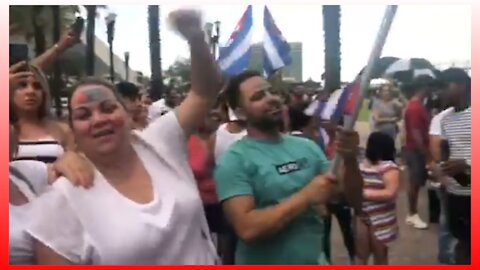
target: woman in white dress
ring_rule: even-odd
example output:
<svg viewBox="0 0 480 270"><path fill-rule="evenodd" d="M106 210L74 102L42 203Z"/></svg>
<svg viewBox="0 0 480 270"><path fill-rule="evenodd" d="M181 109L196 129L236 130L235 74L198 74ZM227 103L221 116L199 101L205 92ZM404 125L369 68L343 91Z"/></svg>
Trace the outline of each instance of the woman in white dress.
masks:
<svg viewBox="0 0 480 270"><path fill-rule="evenodd" d="M192 89L182 104L173 111L155 120L145 130L132 132L128 125L128 116L112 85L103 81L92 79L83 80L75 86L69 103L71 127L78 147L92 163L96 169L93 185L90 189L74 188L68 179L60 178L53 184L53 188L39 199L34 211L37 215L29 227L29 233L36 239L35 250L38 264L197 264L206 265L216 263L216 252L210 236L197 186L188 164L187 139L211 110L216 100L220 87L219 72L206 42L199 13L191 10L181 10L171 13L169 19L180 33L188 42L190 47L192 71Z"/></svg>

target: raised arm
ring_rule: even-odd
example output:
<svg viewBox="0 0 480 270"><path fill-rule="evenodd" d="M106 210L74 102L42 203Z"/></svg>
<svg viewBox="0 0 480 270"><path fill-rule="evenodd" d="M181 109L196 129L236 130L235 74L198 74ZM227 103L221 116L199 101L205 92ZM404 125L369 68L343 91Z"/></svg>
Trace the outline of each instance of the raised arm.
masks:
<svg viewBox="0 0 480 270"><path fill-rule="evenodd" d="M35 58L31 61L31 64L36 66L45 71L49 70L57 59L61 55L68 49L76 44L80 42L80 37L72 30L67 30L63 35L57 44L56 44L39 56Z"/></svg>
<svg viewBox="0 0 480 270"><path fill-rule="evenodd" d="M205 40L205 34L202 29L201 21L201 17L198 11L192 10L180 10L172 12L169 16L169 20L177 31L186 39L190 47L191 63L191 83L192 87L188 95L181 105L178 107L176 112L179 124L183 128L186 135L190 135L207 115L214 105L221 88L221 83L220 74L214 59L210 51L210 47Z"/></svg>

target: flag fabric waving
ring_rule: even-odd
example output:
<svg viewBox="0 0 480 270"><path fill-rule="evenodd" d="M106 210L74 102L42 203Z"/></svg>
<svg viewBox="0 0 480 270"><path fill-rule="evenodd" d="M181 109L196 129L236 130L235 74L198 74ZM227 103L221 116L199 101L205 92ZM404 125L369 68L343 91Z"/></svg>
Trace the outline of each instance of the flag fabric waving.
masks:
<svg viewBox="0 0 480 270"><path fill-rule="evenodd" d="M264 53L263 66L264 71L267 76L271 76L275 71L287 65L291 64L292 59L290 54L291 50L290 46L283 36L281 32L276 25L272 16L267 6L265 6L264 13L264 28L265 32L263 44Z"/></svg>
<svg viewBox="0 0 480 270"><path fill-rule="evenodd" d="M252 5L249 5L234 30L225 46L219 48L219 57L217 61L222 71L228 75L235 75L247 69L250 60L251 54L253 31L253 20Z"/></svg>
<svg viewBox="0 0 480 270"><path fill-rule="evenodd" d="M348 115L352 113L354 109L355 105L360 93L360 80L361 76L359 74L354 81L348 84L347 86L332 93L328 101L326 102L327 104L318 103L318 108L314 114L317 115L324 119L332 120L336 122L340 121L344 115Z"/></svg>

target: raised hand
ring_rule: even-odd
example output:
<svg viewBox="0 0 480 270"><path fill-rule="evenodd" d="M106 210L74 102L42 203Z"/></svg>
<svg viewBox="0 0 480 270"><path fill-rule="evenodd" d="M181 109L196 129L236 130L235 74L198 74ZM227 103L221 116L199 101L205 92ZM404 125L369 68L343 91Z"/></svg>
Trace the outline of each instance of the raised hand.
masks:
<svg viewBox="0 0 480 270"><path fill-rule="evenodd" d="M33 76L32 72L28 71L28 66L26 61L22 61L13 65L9 68L9 87L12 91L13 90L20 86L23 83L27 83L25 82L29 79L28 78Z"/></svg>
<svg viewBox="0 0 480 270"><path fill-rule="evenodd" d="M180 9L170 13L168 17L168 21L174 30L180 34L188 41L200 37L204 37L204 34L202 26L202 19L200 11L192 9Z"/></svg>
<svg viewBox="0 0 480 270"><path fill-rule="evenodd" d="M58 43L58 48L63 51L79 43L80 41L80 37L78 33L76 33L73 29L69 29L65 31L62 36Z"/></svg>

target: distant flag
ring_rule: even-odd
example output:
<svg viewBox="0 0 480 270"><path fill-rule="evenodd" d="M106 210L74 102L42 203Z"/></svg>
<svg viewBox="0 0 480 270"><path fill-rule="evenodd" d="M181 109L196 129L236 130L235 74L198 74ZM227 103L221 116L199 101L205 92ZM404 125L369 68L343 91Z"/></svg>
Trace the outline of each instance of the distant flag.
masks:
<svg viewBox="0 0 480 270"><path fill-rule="evenodd" d="M360 82L361 76L359 74L354 81L350 83L342 89L337 90L331 96L327 103L328 104L320 104L315 114L321 116L324 120L328 114L328 119L337 122L345 115L348 115L352 113L359 96L360 92Z"/></svg>
<svg viewBox="0 0 480 270"><path fill-rule="evenodd" d="M249 5L234 30L225 46L219 48L219 57L217 61L222 71L228 75L235 75L247 69L249 64L252 46L253 28L253 20L252 5Z"/></svg>
<svg viewBox="0 0 480 270"><path fill-rule="evenodd" d="M277 70L292 63L292 59L290 53L291 49L290 46L283 36L281 32L276 25L272 16L267 6L265 6L264 13L264 27L265 33L263 45L264 51L264 56L263 67L264 71L267 76L271 76Z"/></svg>

